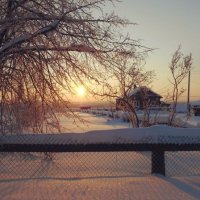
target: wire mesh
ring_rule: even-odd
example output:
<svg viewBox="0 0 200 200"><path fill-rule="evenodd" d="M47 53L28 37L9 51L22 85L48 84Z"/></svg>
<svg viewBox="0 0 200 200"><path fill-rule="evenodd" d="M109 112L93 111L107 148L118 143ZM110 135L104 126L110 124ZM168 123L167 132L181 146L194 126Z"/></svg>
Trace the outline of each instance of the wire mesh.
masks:
<svg viewBox="0 0 200 200"><path fill-rule="evenodd" d="M200 176L200 151L178 151L176 152L165 152L165 161L166 175L169 176Z"/></svg>
<svg viewBox="0 0 200 200"><path fill-rule="evenodd" d="M86 152L62 153L6 153L0 153L0 166L1 164L0 173L0 179L18 179L47 178L61 178L65 179L76 178L105 177L111 177L134 176L148 176L151 172L151 153L149 152L93 152Z"/></svg>
<svg viewBox="0 0 200 200"><path fill-rule="evenodd" d="M151 175L152 169L152 154L150 151L146 152L124 151L126 152L75 152L55 153L45 152L41 153L27 152L6 152L0 153L0 179L12 179L53 178L61 178L65 179L76 178L105 177L121 177L144 176ZM200 151L179 151L173 152L165 151L165 166L166 176L200 176ZM159 161L155 164L156 168L160 164Z"/></svg>
<svg viewBox="0 0 200 200"><path fill-rule="evenodd" d="M103 152L58 152L54 153L50 152L4 152L0 153L0 194L1 200L36 199L46 200L53 199L93 199L108 199L112 200L129 199L163 199L163 194L169 193L170 195L165 196L165 200L171 199L192 200L194 197L178 189L176 185L181 186L187 182L187 185L194 184L198 187L200 179L200 151L165 151L164 158L165 169L167 178L158 176L151 176L153 156L157 147L152 151L129 151ZM187 179L175 179L168 178L170 176L187 177ZM155 161L161 157L159 152L156 157ZM161 162L159 161L155 165L158 169ZM193 189L196 196L199 196L198 191ZM196 144L195 147L200 148ZM161 144L159 148L163 146ZM179 148L175 146L173 148Z"/></svg>

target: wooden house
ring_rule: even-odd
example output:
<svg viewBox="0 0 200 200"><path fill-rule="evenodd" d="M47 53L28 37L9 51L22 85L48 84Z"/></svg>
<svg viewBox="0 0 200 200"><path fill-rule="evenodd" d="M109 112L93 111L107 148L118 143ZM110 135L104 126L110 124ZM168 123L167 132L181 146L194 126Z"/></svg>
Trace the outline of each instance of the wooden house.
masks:
<svg viewBox="0 0 200 200"><path fill-rule="evenodd" d="M134 87L134 89L129 92L126 96L119 98L116 99L116 110L127 110L127 103L136 109L143 109L146 107L157 108L162 106L163 102L161 102L161 100L162 96L153 91L145 86L141 86L143 87Z"/></svg>

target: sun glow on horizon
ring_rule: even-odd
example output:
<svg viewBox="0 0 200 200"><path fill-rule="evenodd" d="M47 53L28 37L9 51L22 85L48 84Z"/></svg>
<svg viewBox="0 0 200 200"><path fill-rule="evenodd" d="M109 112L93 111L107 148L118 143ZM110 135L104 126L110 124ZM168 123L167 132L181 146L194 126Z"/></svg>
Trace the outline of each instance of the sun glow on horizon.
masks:
<svg viewBox="0 0 200 200"><path fill-rule="evenodd" d="M76 89L77 96L84 97L86 95L86 91L85 87L81 85L82 86L78 86Z"/></svg>

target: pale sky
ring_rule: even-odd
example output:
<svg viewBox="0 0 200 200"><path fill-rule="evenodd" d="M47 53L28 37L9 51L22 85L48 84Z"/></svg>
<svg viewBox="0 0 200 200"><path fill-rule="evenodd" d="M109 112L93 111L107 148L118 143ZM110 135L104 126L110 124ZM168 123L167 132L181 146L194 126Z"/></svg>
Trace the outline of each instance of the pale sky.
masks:
<svg viewBox="0 0 200 200"><path fill-rule="evenodd" d="M156 73L156 79L153 83L152 86L154 90L164 96L167 92L167 88L170 88L171 86L168 80L170 77L169 68L168 68L172 55L181 43L182 51L185 55L191 52L193 55L193 68L191 74L191 98L194 100L200 100L200 0L124 0L121 2L116 4L114 10L119 16L129 19L131 22L135 22L139 24L138 26L130 26L125 30L135 39L142 39L142 43L148 47L157 48L149 57L147 60L146 69L153 69ZM187 100L186 92L180 100ZM185 88L187 85L187 80L185 80Z"/></svg>

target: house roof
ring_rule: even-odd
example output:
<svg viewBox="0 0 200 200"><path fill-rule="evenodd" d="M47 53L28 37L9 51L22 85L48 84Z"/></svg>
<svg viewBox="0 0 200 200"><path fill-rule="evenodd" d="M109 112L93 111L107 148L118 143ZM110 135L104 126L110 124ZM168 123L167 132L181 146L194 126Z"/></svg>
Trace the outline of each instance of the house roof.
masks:
<svg viewBox="0 0 200 200"><path fill-rule="evenodd" d="M145 86L139 86L141 87L137 87L133 89L129 92L128 97L137 96L135 95L140 95L140 92L150 92L154 95L160 97L161 98L163 97L149 88ZM123 99L122 95L121 97L117 97L116 99L118 100Z"/></svg>
<svg viewBox="0 0 200 200"><path fill-rule="evenodd" d="M129 96L128 94L129 97L138 95L140 92L150 92L155 95L161 98L162 98L162 96L158 94L149 88L148 88L145 86L141 86L136 88L135 88L129 92Z"/></svg>

